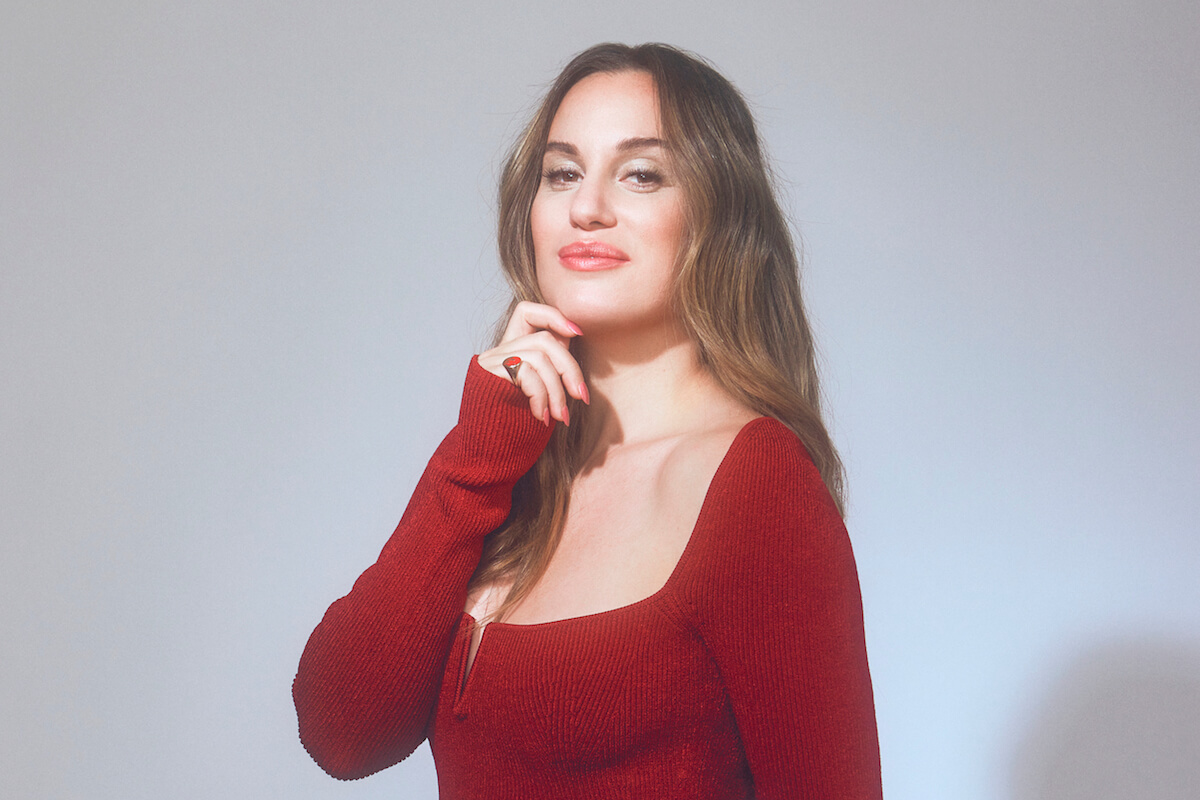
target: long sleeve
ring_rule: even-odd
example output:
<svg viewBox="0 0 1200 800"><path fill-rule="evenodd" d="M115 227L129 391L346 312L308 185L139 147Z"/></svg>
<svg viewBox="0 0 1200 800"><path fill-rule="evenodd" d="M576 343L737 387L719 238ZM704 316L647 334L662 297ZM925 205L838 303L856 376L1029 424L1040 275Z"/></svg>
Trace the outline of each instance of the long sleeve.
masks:
<svg viewBox="0 0 1200 800"><path fill-rule="evenodd" d="M376 562L358 578L349 594L333 603L307 642L293 686L301 740L312 757L332 776L345 779L364 777L402 760L423 741L464 605L468 582L480 558L484 537L507 518L514 483L532 466L549 440L549 430L530 414L527 399L511 384L483 370L473 358L469 368L458 422L432 457L396 529Z"/></svg>
<svg viewBox="0 0 1200 800"><path fill-rule="evenodd" d="M855 564L844 525L816 470L799 441L778 422L765 420L756 423L746 451L754 456L737 467L737 478L724 487L723 497L710 498L722 511L711 521L720 534L706 538L713 549L703 574L691 581L687 593L697 624L730 696L758 800L876 800L882 796L877 732L864 638L861 599Z"/></svg>

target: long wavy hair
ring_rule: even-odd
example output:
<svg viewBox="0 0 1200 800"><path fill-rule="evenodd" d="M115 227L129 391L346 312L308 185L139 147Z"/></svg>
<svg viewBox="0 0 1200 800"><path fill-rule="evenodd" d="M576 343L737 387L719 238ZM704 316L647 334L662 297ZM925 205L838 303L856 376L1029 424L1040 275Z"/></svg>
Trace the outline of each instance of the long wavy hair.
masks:
<svg viewBox="0 0 1200 800"><path fill-rule="evenodd" d="M685 197L685 235L676 270L672 309L697 347L700 361L727 393L757 413L777 419L794 432L807 449L839 511L843 509L843 467L824 424L814 347L800 292L797 254L788 224L780 208L751 113L737 89L700 57L657 42L635 47L606 42L582 51L563 69L508 154L499 185L498 247L502 267L513 292L513 301L495 329L496 345L518 301L544 302L537 281L530 219L532 203L541 183L545 148L554 116L569 90L589 74L635 71L650 74L656 87L662 137ZM581 469L590 430L585 405L568 397L572 426L556 425L549 444L535 465L515 486L510 516L487 540L471 589L502 581L512 586L493 618L499 618L523 598L546 570L565 524L572 482Z"/></svg>

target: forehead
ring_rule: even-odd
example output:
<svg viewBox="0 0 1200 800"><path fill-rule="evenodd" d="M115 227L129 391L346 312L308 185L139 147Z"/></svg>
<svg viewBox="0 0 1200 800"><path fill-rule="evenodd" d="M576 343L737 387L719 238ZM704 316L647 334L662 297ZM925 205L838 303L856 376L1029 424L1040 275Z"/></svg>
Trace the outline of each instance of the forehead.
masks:
<svg viewBox="0 0 1200 800"><path fill-rule="evenodd" d="M567 142L581 147L586 145L599 146L614 145L622 140L634 138L661 138L659 121L657 92L652 78L647 72L625 71L616 73L600 73L587 76L574 85L567 93L554 116L549 133L549 140Z"/></svg>

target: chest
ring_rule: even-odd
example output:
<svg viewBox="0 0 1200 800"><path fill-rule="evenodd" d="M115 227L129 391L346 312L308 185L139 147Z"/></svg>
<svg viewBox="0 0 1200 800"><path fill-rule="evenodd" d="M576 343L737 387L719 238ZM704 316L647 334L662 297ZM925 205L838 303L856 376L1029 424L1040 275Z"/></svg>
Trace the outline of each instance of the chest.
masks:
<svg viewBox="0 0 1200 800"><path fill-rule="evenodd" d="M472 618L465 613L449 658L430 736L443 796L505 798L504 786L555 785L554 797L643 796L651 788L661 798L741 797L744 790L745 763L730 703L716 667L696 634L661 610L655 597L632 606L592 616L534 625L490 624L485 631L472 669L464 670Z"/></svg>
<svg viewBox="0 0 1200 800"><path fill-rule="evenodd" d="M660 589L667 581L686 548L702 505L704 483L695 491L680 487L660 459L651 454L641 459L629 459L581 477L573 487L568 513L560 541L548 568L525 600L508 617L509 621L526 624L607 611L640 601Z"/></svg>

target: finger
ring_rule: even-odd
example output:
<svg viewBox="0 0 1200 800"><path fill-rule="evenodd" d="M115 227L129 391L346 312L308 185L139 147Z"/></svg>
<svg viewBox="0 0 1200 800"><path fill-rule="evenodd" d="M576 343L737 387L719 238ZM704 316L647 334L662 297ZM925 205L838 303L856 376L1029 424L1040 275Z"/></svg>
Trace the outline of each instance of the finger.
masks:
<svg viewBox="0 0 1200 800"><path fill-rule="evenodd" d="M529 399L531 412L536 419L548 425L551 418L547 391L540 374L523 360L522 364L514 381L517 386Z"/></svg>
<svg viewBox="0 0 1200 800"><path fill-rule="evenodd" d="M562 314L558 309L548 305L522 301L516 306L501 342L506 342L540 330L546 330L555 334L564 345L573 337L582 335L582 330Z"/></svg>
<svg viewBox="0 0 1200 800"><path fill-rule="evenodd" d="M480 356L480 362L486 368L492 357L491 353L496 353L501 358L511 355L520 355L535 352L544 354L548 359L559 376L559 380L569 395L589 403L588 393L581 368L566 344L561 343L555 334L543 330L524 336L501 345L484 355ZM499 376L502 372L495 371Z"/></svg>
<svg viewBox="0 0 1200 800"><path fill-rule="evenodd" d="M581 367L565 344L559 344L556 337L545 330L531 335L528 339L545 346L539 348L547 357L557 374L562 386L568 394L588 404L590 400Z"/></svg>
<svg viewBox="0 0 1200 800"><path fill-rule="evenodd" d="M548 362L552 369L541 369L544 384L561 387L570 395L589 404L590 399L581 368L565 344L561 343L556 335L549 331L541 330L502 344L480 355L478 360L481 366L499 377L510 377L503 365L504 360L514 356L529 360L534 359L534 354ZM561 418L557 408L564 407L565 403L551 407L555 418Z"/></svg>
<svg viewBox="0 0 1200 800"><path fill-rule="evenodd" d="M526 350L518 353L523 360L517 380L524 392L526 388L526 375L529 370L538 377L538 383L552 417L569 425L569 413L566 402L566 395L561 376L553 362L546 353L540 350Z"/></svg>

